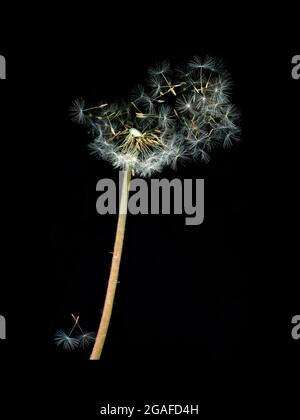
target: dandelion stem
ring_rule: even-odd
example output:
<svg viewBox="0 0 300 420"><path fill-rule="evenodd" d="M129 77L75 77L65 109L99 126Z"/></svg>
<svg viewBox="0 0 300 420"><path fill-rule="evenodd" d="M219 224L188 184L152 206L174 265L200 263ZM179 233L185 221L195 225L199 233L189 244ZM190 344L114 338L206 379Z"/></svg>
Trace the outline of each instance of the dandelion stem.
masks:
<svg viewBox="0 0 300 420"><path fill-rule="evenodd" d="M116 234L112 262L104 306L100 323L93 349L89 360L99 360L101 356L107 333L111 317L115 294L118 278L123 245L125 231L128 200L128 193L132 170L129 167L124 174L121 197L120 200L119 213Z"/></svg>

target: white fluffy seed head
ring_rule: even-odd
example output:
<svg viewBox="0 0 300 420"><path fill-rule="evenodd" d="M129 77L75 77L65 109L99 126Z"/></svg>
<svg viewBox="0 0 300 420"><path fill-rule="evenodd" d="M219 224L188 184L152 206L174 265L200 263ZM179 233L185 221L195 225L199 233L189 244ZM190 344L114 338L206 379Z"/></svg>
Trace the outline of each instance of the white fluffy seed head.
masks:
<svg viewBox="0 0 300 420"><path fill-rule="evenodd" d="M104 104L93 108L85 108L84 100L76 100L71 107L72 118L78 122L90 125L95 137L90 146L91 152L103 159L110 161L115 168L126 169L131 167L137 175L150 176L168 166L175 168L178 161L198 158L203 162L208 162L213 149L218 146L229 147L238 138L240 131L238 126L239 114L235 107L231 104L229 98L231 84L228 74L218 60L207 57L203 60L195 56L186 66L172 73L169 62L164 62L154 67L149 70L149 77L145 85L139 85L132 94L130 101L108 105Z"/></svg>

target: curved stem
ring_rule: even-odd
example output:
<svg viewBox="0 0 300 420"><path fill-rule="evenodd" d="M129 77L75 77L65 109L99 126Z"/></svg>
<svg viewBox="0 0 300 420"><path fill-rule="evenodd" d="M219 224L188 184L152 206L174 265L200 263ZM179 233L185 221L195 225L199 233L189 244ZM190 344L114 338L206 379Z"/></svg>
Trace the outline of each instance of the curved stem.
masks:
<svg viewBox="0 0 300 420"><path fill-rule="evenodd" d="M98 331L92 352L89 360L99 360L101 356L107 333L111 317L115 294L118 278L121 259L125 231L128 200L128 193L131 176L131 168L128 168L124 173L119 209L119 213L116 234L112 262L103 311Z"/></svg>

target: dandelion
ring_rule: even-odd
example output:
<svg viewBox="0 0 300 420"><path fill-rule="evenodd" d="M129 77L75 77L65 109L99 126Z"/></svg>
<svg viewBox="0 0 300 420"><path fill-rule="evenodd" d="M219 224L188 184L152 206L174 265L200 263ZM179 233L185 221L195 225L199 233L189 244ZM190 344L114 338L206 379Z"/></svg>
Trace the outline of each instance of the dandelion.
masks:
<svg viewBox="0 0 300 420"><path fill-rule="evenodd" d="M190 159L198 159L204 163L209 162L212 151L217 147L229 148L239 137L240 130L238 126L239 114L230 101L229 97L231 86L230 78L220 62L215 59L207 57L203 60L196 56L183 67L171 71L170 63L165 61L149 69L149 74L145 84L136 88L128 101L110 104L106 103L93 107L85 107L84 101L76 99L71 108L72 119L90 126L94 138L89 146L91 152L99 158L109 161L114 167L125 171L111 268L102 316L90 359L95 360L100 358L109 326L118 278L124 238L126 222L129 184L133 175L149 177L167 167L175 169L178 163ZM84 347L94 339L93 334L81 332L76 339L76 344Z"/></svg>

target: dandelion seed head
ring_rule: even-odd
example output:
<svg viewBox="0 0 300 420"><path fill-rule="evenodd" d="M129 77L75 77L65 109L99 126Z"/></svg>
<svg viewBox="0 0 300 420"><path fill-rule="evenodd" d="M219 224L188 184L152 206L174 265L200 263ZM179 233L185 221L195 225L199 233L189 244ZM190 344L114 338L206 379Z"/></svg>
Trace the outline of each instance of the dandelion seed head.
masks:
<svg viewBox="0 0 300 420"><path fill-rule="evenodd" d="M239 113L230 101L231 83L230 78L223 66L218 60L208 57L204 59L195 56L187 65L171 72L170 63L165 61L149 69L149 77L144 85L138 85L133 91L129 101L124 101L120 103L104 104L93 108L87 108L82 100L73 101L72 110L72 118L80 122L90 124L94 139L89 147L91 152L100 158L110 161L115 168L122 169L132 168L136 174L145 177L161 171L167 166L175 168L178 162L189 159L198 159L202 162L207 163L214 148L219 147L229 148L239 137L240 131L238 125Z"/></svg>

